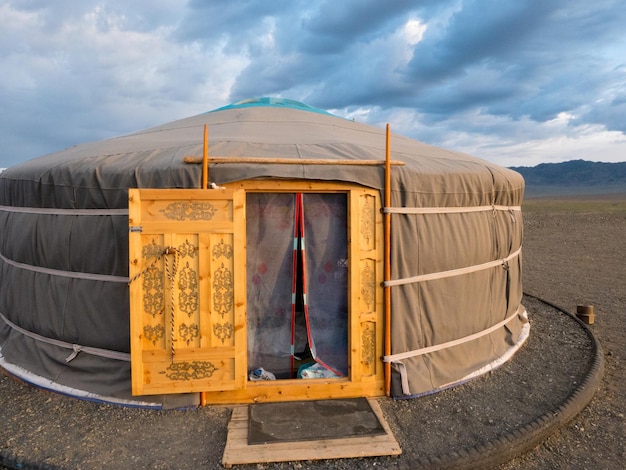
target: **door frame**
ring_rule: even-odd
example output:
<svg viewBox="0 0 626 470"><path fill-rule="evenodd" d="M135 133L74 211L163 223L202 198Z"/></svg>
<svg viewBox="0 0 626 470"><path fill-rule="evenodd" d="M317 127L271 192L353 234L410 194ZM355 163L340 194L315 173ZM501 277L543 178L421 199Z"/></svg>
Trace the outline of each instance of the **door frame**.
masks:
<svg viewBox="0 0 626 470"><path fill-rule="evenodd" d="M384 369L382 360L384 335L383 261L384 251L382 204L380 191L354 184L311 180L256 179L224 184L225 191L243 190L243 227L243 239L245 244L245 192L278 192L326 193L338 192L347 194L348 214L348 356L349 371L347 377L324 379L284 379L273 381L247 381L247 345L243 345L245 372L243 366L237 367L237 386L222 389L218 387L202 390L202 403L222 404L342 398L384 395ZM245 296L244 292L243 315L245 320ZM244 339L247 325L242 326ZM218 189L208 189L203 191L221 191ZM177 393L174 391L163 391L160 393ZM245 258L243 269L245 279Z"/></svg>
<svg viewBox="0 0 626 470"><path fill-rule="evenodd" d="M348 354L349 372L347 377L326 379L285 379L274 381L247 381L244 389L227 392L205 392L206 403L218 404L284 401L383 396L385 392L384 387L383 347L384 333L384 303L382 282L384 278L384 240L381 192L361 185L324 181L302 180L268 180L254 179L222 185L230 189L242 189L248 192L297 192L308 193L340 192L347 194L348 214L348 309Z"/></svg>

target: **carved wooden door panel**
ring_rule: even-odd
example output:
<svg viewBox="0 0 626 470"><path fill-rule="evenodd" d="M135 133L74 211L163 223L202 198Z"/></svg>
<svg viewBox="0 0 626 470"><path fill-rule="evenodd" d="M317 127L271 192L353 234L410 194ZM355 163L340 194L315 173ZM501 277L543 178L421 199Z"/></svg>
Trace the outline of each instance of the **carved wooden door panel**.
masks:
<svg viewBox="0 0 626 470"><path fill-rule="evenodd" d="M351 284L353 288L352 308L356 310L353 316L354 325L351 330L354 355L352 365L353 379L359 381L382 378L382 363L384 326L383 321L383 292L381 287L383 279L383 224L378 193L370 189L353 190L351 214L352 218L351 222L353 235L352 239L359 241L351 245L352 273Z"/></svg>
<svg viewBox="0 0 626 470"><path fill-rule="evenodd" d="M245 194L244 190L146 189L129 189L129 241L130 315L132 389L134 395L162 394L243 389L246 383L245 268Z"/></svg>

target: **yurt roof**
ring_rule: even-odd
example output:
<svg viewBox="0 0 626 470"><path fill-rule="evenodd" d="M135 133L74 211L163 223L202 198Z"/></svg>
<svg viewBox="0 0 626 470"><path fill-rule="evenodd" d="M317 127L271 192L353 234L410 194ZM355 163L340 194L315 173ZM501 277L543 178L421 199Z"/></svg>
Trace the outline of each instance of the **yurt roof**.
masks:
<svg viewBox="0 0 626 470"><path fill-rule="evenodd" d="M285 158L333 160L383 160L385 156L385 130L339 117L295 101L270 98L243 101L208 112L127 135L76 146L32 160L8 169L0 177L6 180L0 195L5 204L21 206L38 206L80 208L121 208L127 205L126 195L119 193L131 187L193 188L200 186L201 166L183 162L186 156L201 156L203 151L203 127L208 124L210 156L226 157ZM415 198L411 205L459 206L492 204L503 193L515 193L519 203L523 190L523 180L519 174L483 160L458 152L442 149L392 133L391 142L391 158L405 163L394 171L394 187ZM251 178L298 178L352 182L379 189L383 188L384 172L382 167L329 165L229 164L211 165L211 180L219 184ZM498 201L506 205L512 201Z"/></svg>

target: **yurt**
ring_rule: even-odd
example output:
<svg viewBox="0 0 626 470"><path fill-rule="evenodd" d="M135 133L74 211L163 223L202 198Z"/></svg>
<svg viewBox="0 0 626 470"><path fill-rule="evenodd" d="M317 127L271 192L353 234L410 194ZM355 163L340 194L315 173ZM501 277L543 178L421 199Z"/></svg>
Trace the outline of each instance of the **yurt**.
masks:
<svg viewBox="0 0 626 470"><path fill-rule="evenodd" d="M139 406L158 407L370 396L417 397L465 382L509 360L530 334L522 299L521 268L523 178L515 172L462 153L445 150L289 100L260 97L125 136L79 145L14 166L0 175L0 366L11 374L37 386L86 399Z"/></svg>

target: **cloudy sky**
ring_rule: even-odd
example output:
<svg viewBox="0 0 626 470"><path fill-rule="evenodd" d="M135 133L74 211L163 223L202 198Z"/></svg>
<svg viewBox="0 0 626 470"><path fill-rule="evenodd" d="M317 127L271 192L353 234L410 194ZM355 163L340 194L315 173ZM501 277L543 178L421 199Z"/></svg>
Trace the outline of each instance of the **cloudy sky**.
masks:
<svg viewBox="0 0 626 470"><path fill-rule="evenodd" d="M178 0L0 0L0 168L80 143L120 135L201 113L248 97L273 96L294 99L379 128L390 122L392 131L439 146L469 153L508 167L580 159L613 162L626 160L626 2L619 0L194 0L185 2Z"/></svg>

